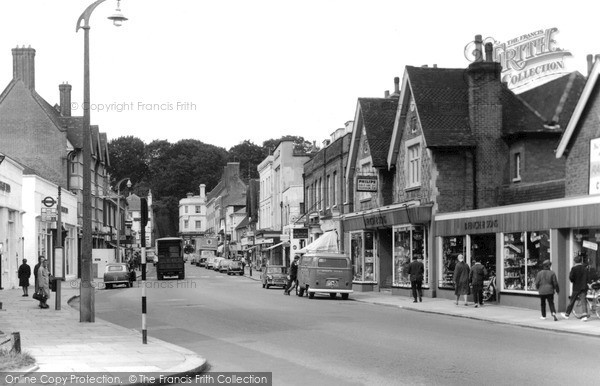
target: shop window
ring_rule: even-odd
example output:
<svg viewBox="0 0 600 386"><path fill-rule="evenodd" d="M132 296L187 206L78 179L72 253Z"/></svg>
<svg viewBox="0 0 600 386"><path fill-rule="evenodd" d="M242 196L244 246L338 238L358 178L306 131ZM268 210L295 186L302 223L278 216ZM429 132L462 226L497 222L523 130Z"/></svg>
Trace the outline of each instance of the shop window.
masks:
<svg viewBox="0 0 600 386"><path fill-rule="evenodd" d="M588 272L589 281L600 279L600 252L598 251L600 242L600 229L596 228L591 228L589 229L574 229L573 232L572 243L574 256L579 255L582 257L582 263L586 268ZM592 291L590 291L587 296L593 296ZM573 264L573 257L570 260L571 267Z"/></svg>
<svg viewBox="0 0 600 386"><path fill-rule="evenodd" d="M410 288L411 284L407 270L410 263L413 259L422 258L425 268L425 273L423 283L424 288L428 288L429 278L429 274L427 257L426 252L427 248L426 241L427 240L425 227L421 226L413 226L407 227L394 227L393 233L394 259L394 265L393 286Z"/></svg>
<svg viewBox="0 0 600 386"><path fill-rule="evenodd" d="M353 280L356 282L371 282L375 281L375 258L376 254L374 238L374 232L370 231L362 231L358 232L350 232L351 242L351 256L353 264L354 275Z"/></svg>
<svg viewBox="0 0 600 386"><path fill-rule="evenodd" d="M503 235L503 290L526 291L537 291L535 284L535 278L537 274L542 268L543 261L547 260L551 260L550 251L550 236L549 231L536 231L530 232L507 233Z"/></svg>
<svg viewBox="0 0 600 386"><path fill-rule="evenodd" d="M463 236L442 237L442 271L441 278L439 282L439 288L454 289L455 285L453 280L454 270L457 262L458 262L457 258L459 254L463 254L466 263L470 265L467 260L465 237Z"/></svg>

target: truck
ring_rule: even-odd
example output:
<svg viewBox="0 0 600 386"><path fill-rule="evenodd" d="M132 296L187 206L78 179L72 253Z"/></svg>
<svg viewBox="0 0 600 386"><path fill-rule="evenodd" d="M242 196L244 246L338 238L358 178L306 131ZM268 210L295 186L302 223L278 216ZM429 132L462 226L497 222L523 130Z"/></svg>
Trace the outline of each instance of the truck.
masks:
<svg viewBox="0 0 600 386"><path fill-rule="evenodd" d="M155 252L157 257L156 270L158 280L163 280L165 276L176 276L181 280L185 279L184 252L184 240L181 238L173 237L157 238L155 245Z"/></svg>
<svg viewBox="0 0 600 386"><path fill-rule="evenodd" d="M195 264L198 266L203 266L208 258L216 256L217 252L218 244L218 238L215 236L204 236L196 239L196 249L199 257Z"/></svg>

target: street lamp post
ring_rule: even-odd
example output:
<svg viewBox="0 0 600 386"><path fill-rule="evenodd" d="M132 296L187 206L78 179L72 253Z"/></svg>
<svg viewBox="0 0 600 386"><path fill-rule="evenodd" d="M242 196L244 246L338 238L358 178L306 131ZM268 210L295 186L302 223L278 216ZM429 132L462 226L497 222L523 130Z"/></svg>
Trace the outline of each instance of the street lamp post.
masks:
<svg viewBox="0 0 600 386"><path fill-rule="evenodd" d="M83 173L82 202L82 221L83 219L81 258L80 314L80 322L95 322L94 301L94 289L92 283L92 229L91 216L92 212L91 199L91 151L90 112L90 81L89 58L89 32L90 28L89 21L91 15L95 8L106 0L97 0L86 8L77 21L76 32L80 29L84 29L84 80L82 142ZM108 18L114 22L117 27L126 19L121 13L118 5L115 13Z"/></svg>
<svg viewBox="0 0 600 386"><path fill-rule="evenodd" d="M127 177L120 180L117 184L117 219L116 217L117 223L116 222L117 230L117 245L116 243L117 250L118 262L124 262L121 260L120 245L121 228L122 222L120 216L120 197L121 199L120 191L120 187L123 181L127 180L126 186L130 189L132 185L130 179Z"/></svg>

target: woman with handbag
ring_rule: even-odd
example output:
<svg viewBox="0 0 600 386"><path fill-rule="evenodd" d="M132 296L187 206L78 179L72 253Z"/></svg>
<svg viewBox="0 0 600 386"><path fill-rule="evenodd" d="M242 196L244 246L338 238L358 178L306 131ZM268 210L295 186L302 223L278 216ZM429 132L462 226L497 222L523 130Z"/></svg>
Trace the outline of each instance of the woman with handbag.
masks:
<svg viewBox="0 0 600 386"><path fill-rule="evenodd" d="M36 294L35 298L40 301L39 307L43 309L49 308L46 302L50 295L49 280L50 282L50 274L47 268L47 263L45 259L43 259L39 268L38 273L37 280L38 290Z"/></svg>

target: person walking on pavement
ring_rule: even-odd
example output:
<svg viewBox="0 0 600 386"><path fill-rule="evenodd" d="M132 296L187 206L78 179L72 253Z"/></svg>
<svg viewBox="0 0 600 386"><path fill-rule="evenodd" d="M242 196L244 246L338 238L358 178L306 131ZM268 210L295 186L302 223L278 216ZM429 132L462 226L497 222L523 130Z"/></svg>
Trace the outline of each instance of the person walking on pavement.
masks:
<svg viewBox="0 0 600 386"><path fill-rule="evenodd" d="M535 286L538 290L541 301L541 318L542 320L546 319L546 302L547 300L553 320L557 322L556 312L554 302L554 293L559 293L559 286L556 275L550 268L551 264L550 260L545 260L542 264L542 270L537 273L535 280Z"/></svg>
<svg viewBox="0 0 600 386"><path fill-rule="evenodd" d="M31 275L31 269L27 263L27 259L23 259L22 265L19 267L18 271L19 285L22 287L23 291L23 297L27 297L28 296L29 279Z"/></svg>
<svg viewBox="0 0 600 386"><path fill-rule="evenodd" d="M470 282L472 287L475 306L476 308L479 306L483 306L483 285L485 276L487 276L487 271L485 267L480 263L480 258L476 257L475 263L471 269L469 276Z"/></svg>
<svg viewBox="0 0 600 386"><path fill-rule="evenodd" d="M40 301L39 307L45 309L49 308L46 302L50 297L50 290L49 286L50 278L50 274L47 268L47 263L45 259L42 259L41 264L38 270L38 277L37 281L38 285L38 291L40 291L45 298L44 300Z"/></svg>
<svg viewBox="0 0 600 386"><path fill-rule="evenodd" d="M419 257L414 257L408 268L408 273L410 278L412 294L414 299L413 303L417 303L417 298L418 296L418 301L422 302L422 285L424 274L424 266L421 256L417 256Z"/></svg>
<svg viewBox="0 0 600 386"><path fill-rule="evenodd" d="M294 260L291 264L289 270L288 277L289 275L288 282L285 289L284 290L284 295L288 295L289 296L292 289L296 287L296 285L298 266L299 257L297 254L294 258Z"/></svg>
<svg viewBox="0 0 600 386"><path fill-rule="evenodd" d="M460 297L462 294L464 297L464 305L467 306L468 304L467 298L469 293L469 277L470 269L468 265L464 261L464 257L462 253L457 256L458 262L455 267L453 278L455 285L456 305L460 304L459 303Z"/></svg>
<svg viewBox="0 0 600 386"><path fill-rule="evenodd" d="M572 292L570 301L565 313L561 313L562 318L568 319L571 312L577 299L581 298L585 316L582 319L582 321L588 321L589 316L586 298L588 289L587 282L588 281L586 268L582 263L582 256L577 254L574 258L574 266L570 269L569 278L572 284Z"/></svg>

